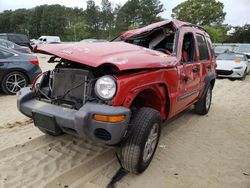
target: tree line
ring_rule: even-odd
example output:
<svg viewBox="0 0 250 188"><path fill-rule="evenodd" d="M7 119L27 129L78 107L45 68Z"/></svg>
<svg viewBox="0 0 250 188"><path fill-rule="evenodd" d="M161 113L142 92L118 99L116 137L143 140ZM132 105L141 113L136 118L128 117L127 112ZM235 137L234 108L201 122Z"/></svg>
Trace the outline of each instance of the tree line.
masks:
<svg viewBox="0 0 250 188"><path fill-rule="evenodd" d="M164 19L159 16L165 9L160 0L128 0L123 6L114 4L113 6L109 0L102 0L100 6L96 5L94 0L87 0L87 6L85 10L81 8L71 8L59 5L43 5L28 9L6 10L0 13L0 33L8 32L9 33L21 33L26 34L31 38L37 38L42 35L53 35L60 36L63 41L78 41L87 38L107 39L109 40L113 38L123 31L139 27L162 20ZM250 42L250 25L246 25L242 27L233 27L229 25L223 24L226 13L222 11L224 7L223 3L213 0L187 0L173 8L172 13L172 18L178 19L202 26L207 30L214 42L236 42L245 43ZM226 33L233 28L234 32L229 35Z"/></svg>
<svg viewBox="0 0 250 188"><path fill-rule="evenodd" d="M10 10L6 10L0 13L0 32L2 33L6 32L27 34L31 38L37 38L42 35L53 35L60 36L62 40L69 41L77 41L86 38L94 38L111 39L123 31L143 25L146 25L163 19L158 15L164 11L163 4L158 0L130 0L123 5L116 5L112 6L110 0L102 0L101 6L96 5L93 0L87 0L87 8L84 10L80 8L71 8L59 5L43 5L30 9L18 9L14 11Z"/></svg>

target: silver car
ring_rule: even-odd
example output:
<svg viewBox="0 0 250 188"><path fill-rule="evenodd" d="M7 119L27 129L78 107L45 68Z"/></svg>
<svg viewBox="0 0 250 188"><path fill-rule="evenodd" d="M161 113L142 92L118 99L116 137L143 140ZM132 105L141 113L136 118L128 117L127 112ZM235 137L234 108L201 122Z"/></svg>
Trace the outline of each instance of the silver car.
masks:
<svg viewBox="0 0 250 188"><path fill-rule="evenodd" d="M218 55L216 59L217 65L216 72L218 77L241 78L244 79L249 72L250 70L250 62L245 54L237 53L232 53L234 52L230 53L223 53Z"/></svg>

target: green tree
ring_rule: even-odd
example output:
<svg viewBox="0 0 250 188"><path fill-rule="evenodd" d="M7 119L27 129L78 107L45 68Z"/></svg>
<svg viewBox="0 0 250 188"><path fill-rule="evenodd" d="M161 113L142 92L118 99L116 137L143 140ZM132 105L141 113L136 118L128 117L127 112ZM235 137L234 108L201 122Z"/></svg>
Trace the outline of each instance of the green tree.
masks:
<svg viewBox="0 0 250 188"><path fill-rule="evenodd" d="M87 3L87 7L85 11L85 15L86 23L88 29L89 37L93 37L94 36L96 38L100 38L100 10L99 6L96 6L94 1L92 0L88 0Z"/></svg>
<svg viewBox="0 0 250 188"><path fill-rule="evenodd" d="M188 0L176 6L172 11L172 16L173 18L193 23L194 24L203 25L220 24L224 21L226 13L224 11L223 13L224 4L218 1L214 0Z"/></svg>
<svg viewBox="0 0 250 188"><path fill-rule="evenodd" d="M234 32L230 34L226 40L226 42L233 43L250 43L250 24L247 24L241 27L237 26L238 27L233 27L234 31Z"/></svg>
<svg viewBox="0 0 250 188"><path fill-rule="evenodd" d="M135 27L139 26L140 22L140 1L138 0L128 0L119 10L117 15L116 24L116 28L118 32L124 31L128 30L129 27Z"/></svg>
<svg viewBox="0 0 250 188"><path fill-rule="evenodd" d="M114 28L114 12L112 8L111 4L109 0L102 0L101 4L102 8L101 9L101 16L100 18L102 30L102 38L104 38L111 39L111 35L112 31Z"/></svg>
<svg viewBox="0 0 250 188"><path fill-rule="evenodd" d="M230 28L228 25L224 25L210 26L206 25L202 27L207 31L207 32L210 36L213 42L217 43L221 43L225 42L225 41L227 37L227 33Z"/></svg>
<svg viewBox="0 0 250 188"><path fill-rule="evenodd" d="M140 8L141 22L143 25L147 25L158 21L162 19L157 15L164 11L164 7L162 3L158 0L141 0L140 3Z"/></svg>

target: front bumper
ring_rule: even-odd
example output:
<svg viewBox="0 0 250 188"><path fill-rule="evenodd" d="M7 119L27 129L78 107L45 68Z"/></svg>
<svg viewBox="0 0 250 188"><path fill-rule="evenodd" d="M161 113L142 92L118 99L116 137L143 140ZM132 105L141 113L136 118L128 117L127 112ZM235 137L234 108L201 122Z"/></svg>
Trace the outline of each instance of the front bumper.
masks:
<svg viewBox="0 0 250 188"><path fill-rule="evenodd" d="M17 104L18 109L25 115L34 119L37 115L43 118L38 121L34 120L35 125L43 129L53 132L59 129L64 132L69 134L74 135L85 138L89 138L95 141L103 143L109 145L113 145L117 144L122 140L126 133L130 119L130 109L123 107L115 107L102 104L91 103L87 103L82 106L79 110L71 109L41 101L34 98L34 92L29 89L31 88L22 88L18 95ZM125 115L125 120L121 122L115 123L110 123L97 121L92 118L94 114L111 115ZM56 128L45 127L40 123L42 122L47 125L50 125L50 119L52 119L55 123Z"/></svg>
<svg viewBox="0 0 250 188"><path fill-rule="evenodd" d="M233 78L242 78L244 75L244 71L246 70L242 69L235 69L229 70L217 69L216 72L218 77Z"/></svg>

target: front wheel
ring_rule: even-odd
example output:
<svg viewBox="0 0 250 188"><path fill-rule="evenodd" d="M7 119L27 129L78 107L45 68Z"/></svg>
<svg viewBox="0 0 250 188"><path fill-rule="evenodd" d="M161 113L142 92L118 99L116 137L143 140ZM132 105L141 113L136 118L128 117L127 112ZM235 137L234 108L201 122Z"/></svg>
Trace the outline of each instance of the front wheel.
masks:
<svg viewBox="0 0 250 188"><path fill-rule="evenodd" d="M151 161L153 157L158 144L161 130L161 117L159 112L151 108L143 108L139 109L133 117L131 121L131 130L130 134L127 139L121 143L121 147L118 153L119 159L123 168L131 172L136 174L141 173L147 168Z"/></svg>
<svg viewBox="0 0 250 188"><path fill-rule="evenodd" d="M203 115L207 114L209 110L211 105L212 95L212 87L210 83L209 85L204 96L194 105L195 112L198 114Z"/></svg>

